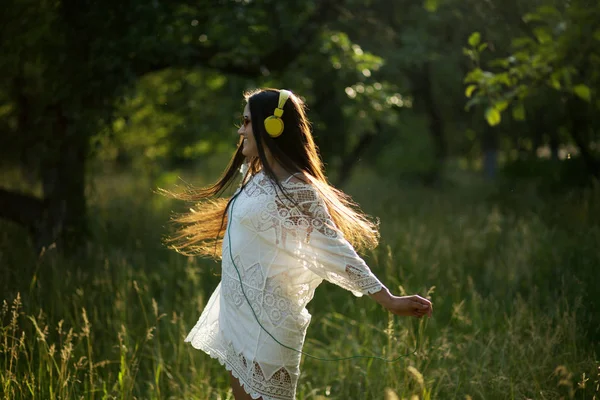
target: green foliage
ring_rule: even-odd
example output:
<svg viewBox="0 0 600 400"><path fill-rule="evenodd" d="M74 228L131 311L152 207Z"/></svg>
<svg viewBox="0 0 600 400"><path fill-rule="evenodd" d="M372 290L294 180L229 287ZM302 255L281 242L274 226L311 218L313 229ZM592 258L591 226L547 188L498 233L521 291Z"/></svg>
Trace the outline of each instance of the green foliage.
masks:
<svg viewBox="0 0 600 400"><path fill-rule="evenodd" d="M469 85L465 90L465 96L468 98L470 98L475 90L477 89L477 86L475 85Z"/></svg>
<svg viewBox="0 0 600 400"><path fill-rule="evenodd" d="M595 98L600 87L600 80L597 72L600 68L600 42L591 36L595 21L600 17L600 7L597 3L591 6L585 1L575 1L569 7L559 8L549 5L538 7L535 11L524 15L523 20L528 23L526 32L521 36L517 36L512 39L511 54L505 57L492 59L487 63L491 67L496 67L496 72L490 70L482 71L481 55L488 47L479 47L480 36L477 31L468 39L469 47L463 50L473 63L474 67L467 75L464 81L470 84L468 97L477 89L477 98L469 100L468 107L487 101L499 114L503 111L497 107L498 102L522 104L522 101L539 93L540 86L546 86L564 94L572 93L589 103ZM487 118L487 109L486 116L490 125L499 120ZM524 117L524 113L518 111L519 118Z"/></svg>
<svg viewBox="0 0 600 400"><path fill-rule="evenodd" d="M478 32L472 33L463 52L472 62L472 68L464 78L467 111L475 106L482 111L488 126L498 127L502 120L511 124L507 131L519 130L513 143L523 139L532 144L527 152L515 152L518 158L535 158L540 149L550 146L555 160L559 146L575 146L584 166L582 173L588 180L600 178L600 155L597 144L600 139L600 127L595 116L600 109L600 101L596 101L600 87L600 41L596 40L594 35L600 15L600 4L579 0L565 4L544 0L535 9L524 12L519 33L510 35L510 46L498 53L498 42L490 35L484 35L487 42L480 44L481 40ZM509 135L496 129L496 137L502 136L503 147L511 153Z"/></svg>
<svg viewBox="0 0 600 400"><path fill-rule="evenodd" d="M46 3L33 8L28 0L11 0L6 6L2 18L4 29L1 37L3 49L0 71L5 79L0 87L0 106L5 124L1 125L3 162L37 171L61 155L63 141L59 127L64 127L86 145L81 151L88 155L87 141L92 137L95 144L107 144L112 130L118 136L123 131L124 119L132 118L131 113L145 114L142 128L137 132L114 142L108 152L141 153L150 160L159 155L177 158L198 153L192 127L199 122L192 118L200 104L217 108L214 97L229 95L232 90L225 90L226 79L223 73L193 71L199 67L213 68L240 74L257 68L258 58L274 50L306 24L316 9L316 2L271 6L232 2L225 6L209 2L173 2L157 4L140 1L93 3L90 7L64 1ZM213 140L222 124L217 123L197 132L204 138L209 130ZM283 20L289 21L279 32L279 40L271 40L271 31ZM213 116L231 124L231 110ZM223 109L239 108L239 88L232 108L230 103L222 103ZM139 93L131 93L132 86L141 78ZM169 68L174 69L149 77L145 76ZM23 22L35 28L23 30ZM154 112L162 116L150 122ZM188 107L191 101L199 102L194 106Z"/></svg>
<svg viewBox="0 0 600 400"><path fill-rule="evenodd" d="M578 96L584 100L588 102L591 102L591 91L589 87L585 85L581 84L580 84L573 87L573 92Z"/></svg>
<svg viewBox="0 0 600 400"><path fill-rule="evenodd" d="M524 104L523 102L517 102L515 106L513 106L512 111L512 115L515 120L520 121L524 121L526 118L526 114Z"/></svg>
<svg viewBox="0 0 600 400"><path fill-rule="evenodd" d="M440 178L444 166L459 164L466 168L480 168L482 157L496 148L501 161L534 156L539 147L582 146L580 154L588 153L592 171L598 154L598 120L593 118L600 105L598 98L600 59L597 5L578 0L567 5L549 0L536 0L535 2L405 1L372 0L281 2L105 2L89 6L69 1L47 2L34 7L29 0L9 0L2 15L0 73L6 78L0 84L0 164L6 168L19 168L40 187L45 204L56 203L55 210L64 209L58 203L84 197L82 186L53 195L58 182L76 181L73 171L81 171L79 183L92 178L94 159L158 174L165 168L179 167L231 152L236 141L235 126L242 107L241 92L261 86L285 87L303 95L308 105L317 142L332 176L342 176L359 162L373 166L383 174ZM40 215L69 215L75 221L85 221L84 200L76 213L70 205L66 211L40 212ZM468 73L465 72L465 54L474 63ZM70 165L67 155L78 155L80 162Z"/></svg>
<svg viewBox="0 0 600 400"><path fill-rule="evenodd" d="M230 153L237 140L236 127L239 123L243 101L240 90L234 93L228 84L228 79L221 74L201 70L191 71L169 69L158 73L148 75L141 79L116 112L116 117L110 129L108 137L101 135L97 138L99 145L98 159L105 161L116 161L122 164L159 171L165 168L194 160L198 161L208 157L224 153ZM217 103L215 97L220 99Z"/></svg>
<svg viewBox="0 0 600 400"><path fill-rule="evenodd" d="M472 33L468 40L469 45L474 48L477 48L480 43L481 39L481 35L479 32L476 32Z"/></svg>
<svg viewBox="0 0 600 400"><path fill-rule="evenodd" d="M438 0L425 0L424 5L425 9L430 12L434 12L438 9L440 1Z"/></svg>
<svg viewBox="0 0 600 400"><path fill-rule="evenodd" d="M485 115L487 121L490 126L494 126L499 124L501 120L501 116L499 108L495 105L490 107L489 106L486 110Z"/></svg>

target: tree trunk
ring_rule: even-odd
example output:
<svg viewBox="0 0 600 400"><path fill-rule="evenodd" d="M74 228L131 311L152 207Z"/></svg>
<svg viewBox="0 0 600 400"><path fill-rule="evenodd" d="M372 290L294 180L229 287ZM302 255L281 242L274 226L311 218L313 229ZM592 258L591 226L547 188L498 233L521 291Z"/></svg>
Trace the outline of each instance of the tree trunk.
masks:
<svg viewBox="0 0 600 400"><path fill-rule="evenodd" d="M597 179L600 179L600 161L596 159L589 147L589 143L586 142L586 133L590 131L589 114L586 113L588 105L578 98L572 97L567 102L571 122L570 133L577 147L586 166L588 173Z"/></svg>
<svg viewBox="0 0 600 400"><path fill-rule="evenodd" d="M43 189L43 199L20 193L0 189L0 218L7 219L23 226L30 232L34 248L38 254L54 245L58 248L67 252L71 252L79 247L87 232L86 228L85 175L85 162L87 151L87 136L82 134L78 135L63 114L59 112L53 132L53 139L59 143L58 150L52 154L48 154L44 161L40 175Z"/></svg>
<svg viewBox="0 0 600 400"><path fill-rule="evenodd" d="M535 160L537 159L538 149L544 145L544 134L547 129L547 125L543 122L538 125L534 125L533 128L532 147L530 151L530 155L529 155L531 159Z"/></svg>
<svg viewBox="0 0 600 400"><path fill-rule="evenodd" d="M447 145L444 132L445 127L434 97L433 85L431 81L432 73L432 67L431 62L426 62L420 70L416 71L411 74L411 78L415 93L416 101L420 103L428 118L429 132L431 136L434 148L435 163L431 171L426 176L424 181L428 184L433 185L439 182L447 156Z"/></svg>
<svg viewBox="0 0 600 400"><path fill-rule="evenodd" d="M552 127L549 133L550 136L549 145L551 157L551 160L555 162L559 160L559 147L560 143L559 138L558 131L556 127Z"/></svg>
<svg viewBox="0 0 600 400"><path fill-rule="evenodd" d="M35 251L39 254L53 245L69 253L80 244L86 227L85 208L85 160L88 148L88 135L76 129L66 116L63 104L55 104L45 107L39 120L45 120L50 123L34 125L31 121L36 119L32 111L35 107L34 98L26 95L23 88L28 86L21 75L15 80L14 95L17 99L18 109L17 132L24 137L32 137L37 141L24 142L26 149L20 157L22 170L34 180L40 179L42 186L43 197L39 198L21 193L0 189L0 217L14 222L23 226L29 231ZM35 148L37 143L41 143L40 147Z"/></svg>
<svg viewBox="0 0 600 400"><path fill-rule="evenodd" d="M489 179L494 179L497 174L497 156L498 152L497 135L496 131L494 127L490 126L486 122L484 129L482 140L483 164L483 168L485 177Z"/></svg>
<svg viewBox="0 0 600 400"><path fill-rule="evenodd" d="M85 164L88 144L86 134L78 134L65 115L61 106L56 107L55 140L59 141L58 151L42 166L41 177L44 196L46 206L43 218L37 226L34 235L34 245L38 251L53 244L70 253L80 245L87 232L85 190Z"/></svg>

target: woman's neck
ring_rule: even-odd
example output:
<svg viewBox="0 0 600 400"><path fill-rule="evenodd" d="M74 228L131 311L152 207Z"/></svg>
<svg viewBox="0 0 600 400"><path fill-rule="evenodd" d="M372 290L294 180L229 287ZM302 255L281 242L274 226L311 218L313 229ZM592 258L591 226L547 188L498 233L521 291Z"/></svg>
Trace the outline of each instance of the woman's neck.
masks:
<svg viewBox="0 0 600 400"><path fill-rule="evenodd" d="M267 157L267 160L270 168L274 174L277 178L277 179L281 181L286 179L289 178L292 173L292 172L288 171L278 162L271 157Z"/></svg>
<svg viewBox="0 0 600 400"><path fill-rule="evenodd" d="M287 179L290 175L290 172L286 171L279 163L271 163L270 166L272 170L275 175L279 180L283 180Z"/></svg>

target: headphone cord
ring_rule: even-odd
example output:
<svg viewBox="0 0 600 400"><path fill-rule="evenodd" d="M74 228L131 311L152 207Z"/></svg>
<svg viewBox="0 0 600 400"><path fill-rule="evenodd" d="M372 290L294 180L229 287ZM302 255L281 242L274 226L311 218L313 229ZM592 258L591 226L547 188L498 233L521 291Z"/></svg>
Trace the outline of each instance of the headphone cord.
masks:
<svg viewBox="0 0 600 400"><path fill-rule="evenodd" d="M229 254L233 265L237 273L240 282L240 286L244 297L261 329L266 333L277 343L283 347L301 354L307 357L322 361L340 361L354 359L375 359L390 363L396 362L411 355L416 354L419 344L419 338L417 334L415 349L411 352L404 354L392 359L390 359L378 356L373 356L357 355L345 357L333 358L322 358L291 347L282 343L267 330L260 321L244 289L244 284L241 277L240 271L235 263L231 248L231 239L230 234L231 222L233 218L233 208L238 196L241 193L239 192L233 196L231 204L231 211L228 223L227 230Z"/></svg>

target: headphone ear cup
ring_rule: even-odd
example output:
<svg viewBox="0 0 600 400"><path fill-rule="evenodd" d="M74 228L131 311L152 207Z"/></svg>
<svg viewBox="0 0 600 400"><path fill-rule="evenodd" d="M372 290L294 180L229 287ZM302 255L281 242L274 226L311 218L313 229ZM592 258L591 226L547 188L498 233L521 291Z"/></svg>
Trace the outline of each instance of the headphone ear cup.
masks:
<svg viewBox="0 0 600 400"><path fill-rule="evenodd" d="M273 115L265 119L264 122L265 129L269 136L274 137L274 138L280 136L283 132L284 128L284 124L281 118Z"/></svg>

